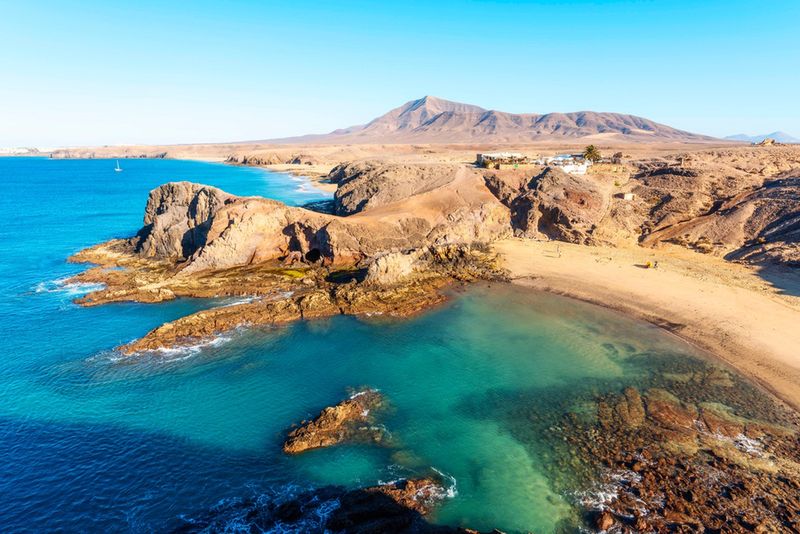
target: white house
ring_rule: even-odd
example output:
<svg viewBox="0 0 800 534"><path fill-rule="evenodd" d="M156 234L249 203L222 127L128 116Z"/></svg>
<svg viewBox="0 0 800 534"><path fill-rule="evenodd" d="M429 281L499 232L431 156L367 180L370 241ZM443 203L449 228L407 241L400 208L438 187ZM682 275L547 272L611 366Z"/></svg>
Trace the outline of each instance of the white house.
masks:
<svg viewBox="0 0 800 534"><path fill-rule="evenodd" d="M588 169L593 163L589 160L585 159L582 154L560 154L555 156L543 158L540 160L540 164L550 165L558 167L565 172L576 175L583 175L587 173Z"/></svg>

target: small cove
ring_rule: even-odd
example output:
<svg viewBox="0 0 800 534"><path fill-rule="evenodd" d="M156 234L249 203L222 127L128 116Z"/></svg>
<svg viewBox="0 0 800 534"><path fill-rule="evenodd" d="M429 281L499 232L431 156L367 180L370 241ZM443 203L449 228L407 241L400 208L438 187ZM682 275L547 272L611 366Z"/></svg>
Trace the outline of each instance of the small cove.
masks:
<svg viewBox="0 0 800 534"><path fill-rule="evenodd" d="M6 505L0 513L0 525L8 531L51 527L69 530L159 530L232 498L331 484L357 487L437 469L452 483L453 494L432 519L438 523L517 532L551 532L576 524L575 497L566 488L582 486L584 473L558 463L565 450L546 433L540 415L580 409L587 398L643 384L672 388L664 373L672 368L704 369L715 364L683 342L657 328L592 305L501 284L477 285L456 293L448 303L409 320L393 321L341 317L231 333L221 342L161 358L121 360L108 349L139 336L160 323L218 303L186 299L156 305L122 304L83 309L71 303L75 288L61 289L53 282L81 269L63 262L71 252L106 239L134 234L140 222L147 191L163 182L183 179L216 185L233 194L262 195L296 205L326 197L287 176L258 169L169 160L123 160L124 173L116 177L107 160L58 161L14 158L0 160L4 207L13 217L2 230L2 309L6 357L0 362L0 500ZM287 427L344 398L349 387L380 388L392 406L382 422L392 434L394 447L343 446L287 458L279 449ZM737 402L724 396L714 399L724 405Z"/></svg>

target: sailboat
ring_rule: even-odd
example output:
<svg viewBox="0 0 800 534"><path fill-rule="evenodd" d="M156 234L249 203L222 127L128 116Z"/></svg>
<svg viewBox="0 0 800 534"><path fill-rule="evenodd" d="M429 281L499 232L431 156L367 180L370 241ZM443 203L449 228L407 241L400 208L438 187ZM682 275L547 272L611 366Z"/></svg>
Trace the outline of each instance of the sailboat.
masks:
<svg viewBox="0 0 800 534"><path fill-rule="evenodd" d="M118 159L117 161L116 159L116 166L114 170L116 171L114 172L121 172L124 170L120 167Z"/></svg>

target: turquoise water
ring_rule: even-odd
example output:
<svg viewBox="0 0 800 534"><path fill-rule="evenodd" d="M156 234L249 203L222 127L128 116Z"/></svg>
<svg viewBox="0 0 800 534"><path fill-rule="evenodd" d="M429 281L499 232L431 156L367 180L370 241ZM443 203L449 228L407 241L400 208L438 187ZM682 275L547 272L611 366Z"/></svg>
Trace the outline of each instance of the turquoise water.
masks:
<svg viewBox="0 0 800 534"><path fill-rule="evenodd" d="M512 531L552 532L560 520L573 514L570 497L554 489L547 463L553 452L545 440L520 442L505 422L478 408L483 405L540 394L543 403L568 400L576 388L592 384L617 390L647 374L648 362L693 355L689 347L659 330L587 304L501 285L474 287L454 295L447 305L407 321L366 321L344 317L234 333L201 350L175 352L164 357L123 359L108 349L142 335L156 325L218 302L184 300L155 305L119 304L83 309L70 302L82 289L57 282L80 268L63 261L74 251L106 239L131 235L138 229L148 190L163 182L184 179L216 185L236 194L260 194L295 204L324 199L293 178L256 169L167 160L124 160L125 173L113 173L113 161L0 158L3 224L0 228L0 312L4 352L0 373L0 530L135 531L163 530L224 500L290 488L338 484L354 487L421 473L435 467L451 482L453 493L433 519L438 523ZM349 387L379 387L393 407L383 420L396 447L343 446L286 458L279 449L288 426L344 398Z"/></svg>

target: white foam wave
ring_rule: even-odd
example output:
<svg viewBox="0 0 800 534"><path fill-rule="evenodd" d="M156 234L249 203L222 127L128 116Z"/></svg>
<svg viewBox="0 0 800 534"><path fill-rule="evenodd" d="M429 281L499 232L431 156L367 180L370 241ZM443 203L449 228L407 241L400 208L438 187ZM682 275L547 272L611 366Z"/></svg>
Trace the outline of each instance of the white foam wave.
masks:
<svg viewBox="0 0 800 534"><path fill-rule="evenodd" d="M215 307L219 308L237 306L237 305L246 304L258 301L263 300L263 297L253 296L247 296L249 297L244 297L224 302L224 303Z"/></svg>
<svg viewBox="0 0 800 534"><path fill-rule="evenodd" d="M637 512L641 515L649 514L647 504L642 500L629 493L630 486L637 483L642 479L640 474L631 470L615 470L605 472L602 482L598 482L588 489L571 493L575 501L581 506L588 510L595 511L603 511L608 509L611 504L619 499L621 494L628 494L638 506Z"/></svg>
<svg viewBox="0 0 800 534"><path fill-rule="evenodd" d="M308 182L305 181L299 185L294 191L304 194L315 194L319 192L315 187Z"/></svg>
<svg viewBox="0 0 800 534"><path fill-rule="evenodd" d="M100 283L92 283L71 281L73 277L66 277L50 281L42 282L36 285L34 289L35 293L60 293L72 297L81 296L94 291L98 291L104 289L107 285Z"/></svg>
<svg viewBox="0 0 800 534"><path fill-rule="evenodd" d="M114 364L123 362L128 363L134 362L139 363L154 363L163 364L180 362L195 357L205 349L222 345L232 340L233 335L220 335L215 337L202 340L195 343L170 347L162 347L157 349L140 351L130 354L124 354L116 350L99 352L88 361L102 361Z"/></svg>
<svg viewBox="0 0 800 534"><path fill-rule="evenodd" d="M443 493L441 494L441 498L455 498L458 494L457 485L457 481L455 477L447 474L434 467L431 469L441 476L443 480L448 481L443 487L444 489Z"/></svg>
<svg viewBox="0 0 800 534"><path fill-rule="evenodd" d="M195 343L170 347L162 347L147 352L159 354L166 357L164 361L181 361L192 357L198 354L204 349L219 346L231 341L232 336L228 335L220 335L215 337L199 341Z"/></svg>
<svg viewBox="0 0 800 534"><path fill-rule="evenodd" d="M376 388L365 388L367 389L360 390L351 394L349 397L351 400L364 395L370 392L379 392L380 390Z"/></svg>

